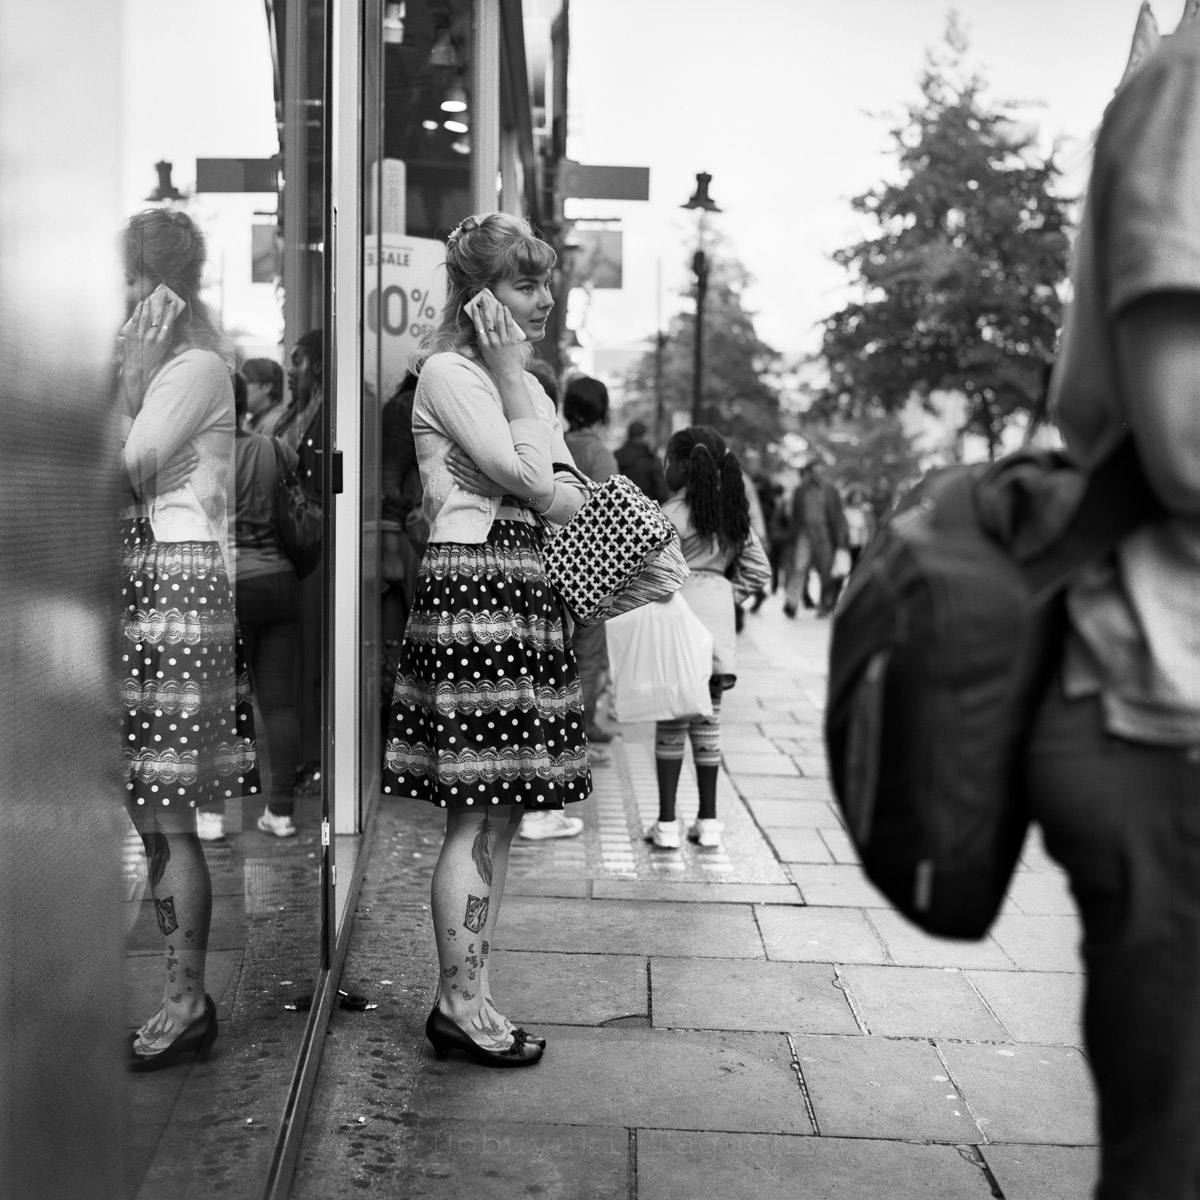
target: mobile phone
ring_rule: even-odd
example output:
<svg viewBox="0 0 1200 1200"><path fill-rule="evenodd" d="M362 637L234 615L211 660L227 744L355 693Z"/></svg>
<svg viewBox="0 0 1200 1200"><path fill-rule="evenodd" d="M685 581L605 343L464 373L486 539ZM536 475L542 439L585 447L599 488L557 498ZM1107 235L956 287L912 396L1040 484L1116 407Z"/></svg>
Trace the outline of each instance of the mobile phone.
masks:
<svg viewBox="0 0 1200 1200"><path fill-rule="evenodd" d="M165 284L160 283L149 296L149 301L151 317L165 324L171 324L182 312L186 306L183 300L171 289Z"/></svg>
<svg viewBox="0 0 1200 1200"><path fill-rule="evenodd" d="M477 311L482 317L485 328L497 328L501 314L506 311L504 306L489 289L484 288L468 301L464 308L473 319ZM514 322L518 341L526 341L526 335Z"/></svg>

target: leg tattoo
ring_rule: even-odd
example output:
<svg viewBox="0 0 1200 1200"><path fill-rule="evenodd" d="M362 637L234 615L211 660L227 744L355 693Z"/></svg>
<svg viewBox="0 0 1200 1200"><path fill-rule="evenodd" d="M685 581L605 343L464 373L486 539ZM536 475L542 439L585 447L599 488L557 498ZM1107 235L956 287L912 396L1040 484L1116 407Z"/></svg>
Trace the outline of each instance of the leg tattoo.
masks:
<svg viewBox="0 0 1200 1200"><path fill-rule="evenodd" d="M178 929L178 923L176 918L174 896L161 900L155 899L154 903L157 922L163 936L168 936Z"/></svg>
<svg viewBox="0 0 1200 1200"><path fill-rule="evenodd" d="M155 890L160 882L171 857L169 841L163 833L157 830L141 835L147 856L148 879L151 890Z"/></svg>
<svg viewBox="0 0 1200 1200"><path fill-rule="evenodd" d="M473 895L468 895L466 911L463 924L465 928L474 933L481 932L486 922L490 897L477 897Z"/></svg>
<svg viewBox="0 0 1200 1200"><path fill-rule="evenodd" d="M479 874L484 883L490 887L492 883L493 869L489 836L491 831L490 821L485 810L484 816L475 837L472 849L472 855Z"/></svg>

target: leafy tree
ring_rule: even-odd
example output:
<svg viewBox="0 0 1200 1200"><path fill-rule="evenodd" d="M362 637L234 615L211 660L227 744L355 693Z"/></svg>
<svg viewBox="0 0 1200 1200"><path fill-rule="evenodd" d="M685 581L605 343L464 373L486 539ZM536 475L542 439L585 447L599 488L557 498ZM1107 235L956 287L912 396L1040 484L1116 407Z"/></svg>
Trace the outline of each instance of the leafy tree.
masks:
<svg viewBox="0 0 1200 1200"><path fill-rule="evenodd" d="M767 379L780 355L759 339L754 329L753 316L745 307L743 296L751 277L718 238L709 247L709 275L705 306L701 421L717 428L738 454L748 447L762 449L778 439L782 429L778 393ZM691 413L693 393L693 359L695 311L677 314L670 322L662 349L662 389L664 414ZM629 400L625 414L639 416L652 427L656 424L656 353L653 349L641 359L627 378Z"/></svg>
<svg viewBox="0 0 1200 1200"><path fill-rule="evenodd" d="M1061 319L1060 287L1067 274L1069 201L1051 190L1060 173L1052 156L1040 162L1030 133L1014 121L1012 105L988 103L982 77L964 72L965 40L952 15L941 59L930 52L920 82L922 99L891 134L898 159L898 178L852 200L853 208L879 226L877 234L837 252L834 258L852 274L860 297L825 320L821 354L830 378L820 402L823 409L852 415L896 411L914 396L928 404L934 391L960 391L967 399L963 432L983 435L993 456L1005 425L1037 404Z"/></svg>

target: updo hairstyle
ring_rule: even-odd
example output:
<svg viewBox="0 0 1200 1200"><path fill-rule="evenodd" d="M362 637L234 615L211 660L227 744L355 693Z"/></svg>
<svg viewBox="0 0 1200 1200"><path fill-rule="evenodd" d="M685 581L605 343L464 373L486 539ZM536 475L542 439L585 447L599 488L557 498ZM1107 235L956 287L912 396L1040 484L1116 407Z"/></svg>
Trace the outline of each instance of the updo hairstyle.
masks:
<svg viewBox="0 0 1200 1200"><path fill-rule="evenodd" d="M156 285L165 283L187 306L173 326L172 348L188 345L217 350L223 341L200 295L202 274L206 259L206 243L203 233L187 214L162 208L150 208L135 214L127 223L124 240L124 265L129 276L146 276Z"/></svg>
<svg viewBox="0 0 1200 1200"><path fill-rule="evenodd" d="M427 341L421 359L439 351L454 350L475 357L475 331L470 315L464 311L465 305L480 291L502 281L527 276L539 276L550 270L557 261L555 251L535 234L527 221L502 211L470 216L463 220L449 236L446 249L447 299L439 326Z"/></svg>

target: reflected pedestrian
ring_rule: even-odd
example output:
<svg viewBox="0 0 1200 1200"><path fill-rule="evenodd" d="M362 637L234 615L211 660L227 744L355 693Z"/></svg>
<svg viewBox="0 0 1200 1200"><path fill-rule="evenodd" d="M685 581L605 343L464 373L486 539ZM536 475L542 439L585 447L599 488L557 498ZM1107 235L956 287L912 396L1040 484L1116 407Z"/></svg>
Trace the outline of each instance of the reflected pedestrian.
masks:
<svg viewBox="0 0 1200 1200"><path fill-rule="evenodd" d="M247 392L245 416L241 420L238 426L263 434L273 434L284 413L283 400L284 374L279 363L271 359L258 357L250 359L243 364L240 374L245 382Z"/></svg>
<svg viewBox="0 0 1200 1200"><path fill-rule="evenodd" d="M617 450L615 456L621 473L630 478L651 499L660 504L668 500L670 493L658 455L646 444L647 426L641 421L634 420L628 427L626 442Z"/></svg>
<svg viewBox="0 0 1200 1200"><path fill-rule="evenodd" d="M165 980L160 1008L141 1025L131 1044L132 1070L166 1067L185 1052L205 1058L217 1035L216 1007L204 987L212 897L210 875L196 831L196 808L259 791L248 682L235 636L234 601L229 572L235 421L230 358L199 294L206 247L198 227L183 213L151 208L130 218L124 244L128 320L122 331L121 396L128 428L122 456L132 495L124 524L124 609L122 621L122 681L127 799L132 819L145 844L149 882L164 950Z"/></svg>

